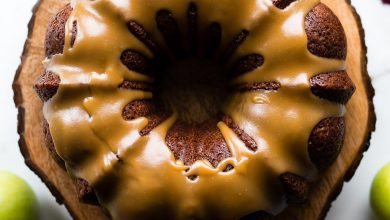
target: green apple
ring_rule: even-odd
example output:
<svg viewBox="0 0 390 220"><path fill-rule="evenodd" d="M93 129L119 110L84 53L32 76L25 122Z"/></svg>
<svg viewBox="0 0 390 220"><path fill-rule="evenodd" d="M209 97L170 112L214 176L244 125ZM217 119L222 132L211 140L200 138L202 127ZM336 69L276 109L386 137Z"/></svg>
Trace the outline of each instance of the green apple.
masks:
<svg viewBox="0 0 390 220"><path fill-rule="evenodd" d="M378 218L382 220L389 220L390 218L390 163L389 163L383 167L377 174L374 179L372 184L371 189L370 195L371 205L374 211Z"/></svg>
<svg viewBox="0 0 390 220"><path fill-rule="evenodd" d="M29 185L22 179L11 173L4 171L0 171L0 219L5 220L33 220L38 219L38 205L37 200L34 193Z"/></svg>

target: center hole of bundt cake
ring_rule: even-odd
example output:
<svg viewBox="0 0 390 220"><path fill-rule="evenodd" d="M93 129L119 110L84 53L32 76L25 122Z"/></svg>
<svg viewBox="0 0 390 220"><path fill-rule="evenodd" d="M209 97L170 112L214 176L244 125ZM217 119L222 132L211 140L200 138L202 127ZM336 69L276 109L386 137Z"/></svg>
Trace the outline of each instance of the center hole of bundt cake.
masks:
<svg viewBox="0 0 390 220"><path fill-rule="evenodd" d="M165 107L172 110L177 113L179 119L190 124L195 123L201 123L217 115L219 112L227 94L228 83L228 79L223 73L220 67L214 62L208 60L197 58L189 58L177 61L168 66L156 80L158 95Z"/></svg>

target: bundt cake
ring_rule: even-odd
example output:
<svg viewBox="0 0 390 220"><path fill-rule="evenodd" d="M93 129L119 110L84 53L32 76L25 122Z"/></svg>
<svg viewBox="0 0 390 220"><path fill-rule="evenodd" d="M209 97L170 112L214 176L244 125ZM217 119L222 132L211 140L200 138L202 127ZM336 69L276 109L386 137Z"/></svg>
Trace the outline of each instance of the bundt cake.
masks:
<svg viewBox="0 0 390 220"><path fill-rule="evenodd" d="M345 125L345 105L356 89L346 72L346 39L342 25L330 9L318 0L159 0L77 0L67 5L57 14L48 27L45 45L46 58L44 62L45 70L33 87L44 102L44 133L47 146L55 159L75 179L81 201L102 206L113 219L260 219L276 215L290 204L304 203L310 190L310 186L336 158L343 144Z"/></svg>

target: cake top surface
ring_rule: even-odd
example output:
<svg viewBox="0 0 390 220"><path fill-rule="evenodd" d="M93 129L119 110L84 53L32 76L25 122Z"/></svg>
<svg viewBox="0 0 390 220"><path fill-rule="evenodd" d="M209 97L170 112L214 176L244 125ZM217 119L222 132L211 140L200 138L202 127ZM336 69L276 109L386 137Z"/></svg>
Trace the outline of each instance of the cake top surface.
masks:
<svg viewBox="0 0 390 220"><path fill-rule="evenodd" d="M305 28L305 18L311 9L319 4L319 0L296 1L284 9L276 8L271 0L195 0L199 33L203 33L211 23L219 23L223 30L221 48L228 48L231 41L244 33L245 39L221 65L228 70L239 58L251 55L261 55L263 61L261 65L233 78L229 84L235 85L265 82L277 82L281 87L271 90L260 89L246 92L233 91L225 100L221 111L232 118L234 122L254 140L258 149L249 149L232 129L223 120L217 123L232 156L213 166L208 160L199 160L189 165L175 158L166 143L166 134L178 118L179 113L173 110L173 114L146 135L139 134L148 125L148 118L142 117L128 121L123 119L122 112L126 105L133 101L153 98L152 91L134 90L125 90L118 87L124 80L142 82L153 82L153 77L129 69L119 60L124 50L132 49L152 59L157 55L152 47L129 32L129 22L135 21L143 27L154 41L165 51L170 47L156 26L156 16L167 11L175 18L182 33L188 33L188 16L190 1L176 0L79 0L72 3L73 11L66 25L65 45L63 53L48 58L45 62L46 69L59 75L61 82L57 94L44 105L44 112L58 153L66 163L67 168L73 176L87 180L94 188L100 203L108 210L114 219L153 219L163 216L170 219L237 219L247 214L261 210L274 214L279 213L286 205L286 199L278 179L280 174L290 172L314 181L318 174L316 167L310 160L307 149L310 132L322 118L344 116L344 106L315 96L310 90L309 79L317 74L346 69L344 60L319 57L310 53ZM77 24L77 38L72 41L72 27ZM172 53L168 53L169 60L173 57ZM222 58L224 51L218 51ZM228 166L235 168L225 171Z"/></svg>

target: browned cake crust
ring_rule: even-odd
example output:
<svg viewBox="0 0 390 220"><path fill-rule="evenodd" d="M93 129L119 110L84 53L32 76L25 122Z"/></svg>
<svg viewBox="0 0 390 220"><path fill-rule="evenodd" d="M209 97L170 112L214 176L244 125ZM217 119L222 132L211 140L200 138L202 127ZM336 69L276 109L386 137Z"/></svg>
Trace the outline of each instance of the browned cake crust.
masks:
<svg viewBox="0 0 390 220"><path fill-rule="evenodd" d="M308 50L315 55L322 57L329 58L333 58L345 60L346 58L347 48L346 37L342 26L336 15L326 6L323 4L319 4L310 11L306 17L305 22L305 28L308 38Z"/></svg>
<svg viewBox="0 0 390 220"><path fill-rule="evenodd" d="M307 181L302 177L292 173L285 173L279 176L286 193L287 201L288 203L293 204L301 203L305 202L309 193L309 189L310 185L308 181Z"/></svg>
<svg viewBox="0 0 390 220"><path fill-rule="evenodd" d="M254 83L247 83L238 85L232 90L237 90L241 92L255 91L266 90L277 90L281 87L280 83L276 82L258 82Z"/></svg>
<svg viewBox="0 0 390 220"><path fill-rule="evenodd" d="M312 93L320 97L337 103L346 104L354 92L355 91L355 87L353 83L345 71L336 71L338 72L322 73L315 76L310 79L310 84Z"/></svg>
<svg viewBox="0 0 390 220"><path fill-rule="evenodd" d="M242 57L238 60L234 66L234 68L232 72L232 76L236 77L238 76L254 70L259 67L264 63L264 58L262 55L258 54L253 54Z"/></svg>
<svg viewBox="0 0 390 220"><path fill-rule="evenodd" d="M145 45L154 53L156 57L161 58L161 51L160 46L153 41L150 36L144 29L142 25L135 21L129 21L127 24L127 26L130 32L131 33L136 37Z"/></svg>
<svg viewBox="0 0 390 220"><path fill-rule="evenodd" d="M48 122L45 120L44 119L43 125L43 129L45 140L45 144L48 149L50 153L50 154L57 163L61 168L65 169L65 164L61 157L58 155L56 150L55 147L50 131Z"/></svg>
<svg viewBox="0 0 390 220"><path fill-rule="evenodd" d="M242 29L226 48L223 54L219 60L220 63L223 63L227 61L234 53L241 44L245 41L249 34L249 31L244 29L243 31ZM255 62L254 64L250 65L251 66L256 66ZM262 64L262 61L259 62Z"/></svg>
<svg viewBox="0 0 390 220"><path fill-rule="evenodd" d="M166 142L176 159L182 160L186 165L190 165L197 160L208 160L213 166L217 166L219 162L231 156L230 152L219 129L216 125L220 119L237 134L249 149L256 151L257 147L255 141L236 124L235 124L231 116L217 116L199 124L191 124L178 120L169 130L166 137ZM324 4L319 4L310 11L305 20L305 27L308 39L308 50L315 55L328 58L346 59L346 41L344 31L336 16ZM343 118L327 118L318 123L312 132L308 141L308 149L310 157L319 170L325 170L337 156L343 143L345 126ZM348 101L355 89L345 70L331 73L320 73L309 80L313 94L333 102L344 103ZM120 59L128 69L150 76L154 75L154 66L159 64L158 60L161 56L160 46L151 39L150 35L143 29L142 25L134 21L128 21L128 30L149 48L155 55L155 60L150 60L140 53L130 49L123 51ZM126 120L131 120L145 116L148 120L148 124L139 134L146 135L157 126L170 116L170 111L154 100L137 100L130 103L124 108L122 116ZM187 54L183 37L175 20L168 10L161 10L156 15L157 26L164 38L167 45L176 57L181 57ZM45 46L46 56L50 56L64 52L65 25L73 9L68 4L56 16L49 26L47 32ZM289 203L300 203L304 202L309 191L309 184L304 178L291 173L285 173L280 176L280 180L285 190ZM47 101L56 94L61 79L54 73L46 72L37 81L34 88L41 99ZM219 23L211 23L204 36L204 49L203 53L213 57L220 46L223 29ZM241 58L237 61L230 72L231 77L241 75L260 67L264 62L263 56L259 54L252 54ZM235 51L245 40L250 33L246 30L242 30L231 42L218 60L222 62L228 60ZM251 84L238 85L234 88L243 92L257 90L278 90L281 85L277 82L259 82ZM85 180L75 180L81 201L97 204L93 190ZM155 86L149 83L129 81L126 80L117 87L123 89L153 91ZM189 36L196 36L197 9L195 3L190 3L188 11ZM56 153L47 122L44 125L46 144L56 161L64 167L64 163ZM267 219L270 215L261 211L247 216L242 219ZM295 0L273 0L273 4L283 10ZM197 38L189 38L190 53L196 54L200 51L193 45L198 45ZM77 33L77 22L73 22L71 45L75 42ZM230 165L224 171L228 171L235 168Z"/></svg>
<svg viewBox="0 0 390 220"><path fill-rule="evenodd" d="M91 204L94 205L99 205L98 201L95 194L94 189L90 186L89 186L88 182L82 179L75 178L74 180L76 187L78 195L79 200L85 203Z"/></svg>
<svg viewBox="0 0 390 220"><path fill-rule="evenodd" d="M144 82L136 81L132 81L124 80L119 86L119 88L123 89L136 90L149 91L153 91L153 86L151 84Z"/></svg>
<svg viewBox="0 0 390 220"><path fill-rule="evenodd" d="M329 166L336 158L343 144L345 129L345 123L343 117L332 117L321 120L312 131L308 143L308 147L309 155L312 161L317 167L319 170L323 170Z"/></svg>
<svg viewBox="0 0 390 220"><path fill-rule="evenodd" d="M253 151L256 151L257 149L258 148L256 143L251 136L250 136L241 129L233 120L230 116L225 116L227 115L221 117L223 118L221 119L229 128L233 130L248 148L249 149Z"/></svg>
<svg viewBox="0 0 390 220"><path fill-rule="evenodd" d="M47 101L56 94L60 83L60 77L57 75L51 72L44 72L38 79L34 85L34 88L38 95L42 100L43 101Z"/></svg>
<svg viewBox="0 0 390 220"><path fill-rule="evenodd" d="M132 120L141 117L145 117L149 120L147 126L140 131L140 135L143 136L148 134L156 127L170 116L170 112L165 110L163 106L159 103L152 100L136 100L126 105L122 113L122 117L126 120Z"/></svg>
<svg viewBox="0 0 390 220"><path fill-rule="evenodd" d="M283 9L289 6L291 3L297 1L295 0L272 0L272 3L277 7L280 9Z"/></svg>
<svg viewBox="0 0 390 220"><path fill-rule="evenodd" d="M168 146L174 154L176 159L183 161L185 165L190 165L199 160L207 160L215 167L224 159L230 157L231 154L217 125L218 119L211 119L200 124L189 124L178 120L168 132L166 138L166 142Z"/></svg>
<svg viewBox="0 0 390 220"><path fill-rule="evenodd" d="M151 65L151 61L145 57L145 56L138 52L130 49L126 49L128 50L123 51L120 58L121 62L130 70L147 75L151 76L154 75L153 72Z"/></svg>
<svg viewBox="0 0 390 220"><path fill-rule="evenodd" d="M73 178L77 191L78 195L77 195L80 200L81 201L85 203L96 205L98 205L98 201L94 192L93 188L89 186L87 181L81 179ZM49 125L46 120L44 120L43 125L45 144L53 158L62 169L66 169L65 164L62 158L57 154L52 137L50 133Z"/></svg>
<svg viewBox="0 0 390 220"><path fill-rule="evenodd" d="M72 11L70 4L67 4L63 9L59 11L53 20L49 25L47 31L45 45L45 54L48 58L49 57L53 55L62 53L65 41L65 26L68 19Z"/></svg>

